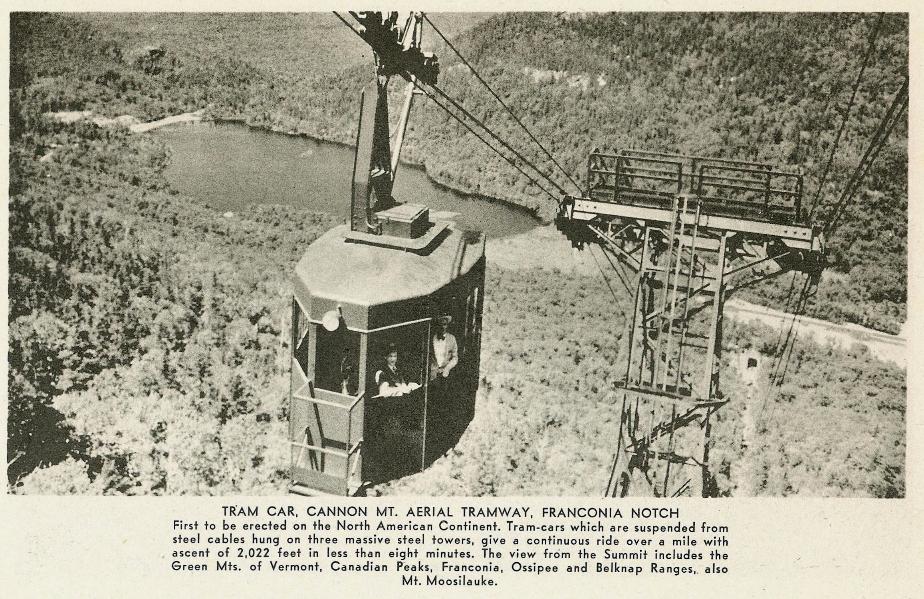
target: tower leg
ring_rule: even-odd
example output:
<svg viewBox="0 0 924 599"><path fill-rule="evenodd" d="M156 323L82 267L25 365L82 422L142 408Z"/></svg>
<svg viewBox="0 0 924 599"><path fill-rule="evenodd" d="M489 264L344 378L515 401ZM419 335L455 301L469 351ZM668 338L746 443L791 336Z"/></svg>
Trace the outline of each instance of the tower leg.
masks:
<svg viewBox="0 0 924 599"><path fill-rule="evenodd" d="M714 297L707 348L702 397L708 400L719 399L719 390L722 348L722 326L724 310L725 277L726 267L726 253L729 234L724 232L720 239L716 266L714 286ZM709 462L711 443L711 417L714 409L710 408L706 411L703 427L702 475L700 495L704 497L712 496L714 492Z"/></svg>

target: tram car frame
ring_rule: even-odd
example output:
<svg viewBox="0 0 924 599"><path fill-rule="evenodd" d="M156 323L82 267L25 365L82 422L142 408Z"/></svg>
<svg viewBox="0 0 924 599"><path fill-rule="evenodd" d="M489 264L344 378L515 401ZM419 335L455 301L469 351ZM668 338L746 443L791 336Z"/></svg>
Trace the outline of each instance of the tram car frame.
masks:
<svg viewBox="0 0 924 599"><path fill-rule="evenodd" d="M353 232L345 224L330 231L311 244L295 269L292 320L292 351L290 403L291 489L292 493L353 495L361 492L369 485L420 471L457 441L474 414L474 401L479 379L480 337L485 275L484 236L479 232L463 230L450 222L431 223L424 208L415 227L426 232L416 238ZM447 378L433 377L433 339L440 320L449 320L448 333L454 336L458 349L458 363ZM398 368L409 386L420 386L399 395L381 395L377 376L384 368L390 348L398 351ZM416 205L403 204L393 211L404 212Z"/></svg>

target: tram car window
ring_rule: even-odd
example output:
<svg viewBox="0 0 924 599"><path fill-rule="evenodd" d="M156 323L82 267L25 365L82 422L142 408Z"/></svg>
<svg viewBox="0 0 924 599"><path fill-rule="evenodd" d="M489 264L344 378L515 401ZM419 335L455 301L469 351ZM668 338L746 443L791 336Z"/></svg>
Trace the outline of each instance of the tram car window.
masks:
<svg viewBox="0 0 924 599"><path fill-rule="evenodd" d="M309 371L309 333L310 325L306 315L301 309L297 301L293 300L292 335L291 346L294 360L304 377Z"/></svg>
<svg viewBox="0 0 924 599"><path fill-rule="evenodd" d="M317 388L349 395L356 395L358 388L358 358L360 351L360 333L348 330L345 326L340 326L334 331L329 331L322 327L318 327L316 343L315 378L315 384Z"/></svg>

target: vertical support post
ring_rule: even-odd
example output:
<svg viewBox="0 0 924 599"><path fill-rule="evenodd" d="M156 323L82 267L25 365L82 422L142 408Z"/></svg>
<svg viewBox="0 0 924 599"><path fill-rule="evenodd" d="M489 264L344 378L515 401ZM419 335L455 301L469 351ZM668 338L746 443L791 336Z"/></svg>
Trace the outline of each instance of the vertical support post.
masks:
<svg viewBox="0 0 924 599"><path fill-rule="evenodd" d="M679 394L682 380L682 372L685 349L686 338L688 329L689 305L697 256L696 253L702 202L698 201L696 206L689 256L689 261L685 287L684 300L683 298L684 306L682 319L683 325L678 353L674 384L676 392Z"/></svg>
<svg viewBox="0 0 924 599"><path fill-rule="evenodd" d="M295 400L294 395L295 389L293 380L295 376L294 369L296 360L295 353L299 339L298 338L298 325L300 318L301 308L296 299L293 297L292 306L292 330L289 361L289 392L288 397L289 421L288 425L289 455L290 462L289 475L289 480L291 484L295 479L295 468L300 459L300 455L293 460L292 457L292 447L291 442L296 439L294 425L294 419L291 415L294 411ZM307 317L305 327L309 328Z"/></svg>
<svg viewBox="0 0 924 599"><path fill-rule="evenodd" d="M368 366L367 362L369 342L368 333L361 333L360 338L360 357L358 367L358 372L357 395L362 396L366 396L366 378L368 370Z"/></svg>
<svg viewBox="0 0 924 599"><path fill-rule="evenodd" d="M725 232L720 235L715 279L713 283L714 295L704 368L703 393L702 398L710 401L718 390L718 373L721 356L721 343L722 321L724 306L724 299L727 243L731 233Z"/></svg>
<svg viewBox="0 0 924 599"><path fill-rule="evenodd" d="M426 356L424 373L422 379L424 381L423 390L423 400L424 404L423 409L422 438L421 455L421 472L426 468L426 454L428 423L428 397L429 385L432 336L432 320L427 320L427 331L424 351Z"/></svg>
<svg viewBox="0 0 924 599"><path fill-rule="evenodd" d="M645 222L640 261L640 265L636 281L635 303L631 326L628 337L628 351L627 362L624 381L627 387L630 383L635 340L635 336L639 327L643 327L641 333L644 339L645 334L644 325L644 314L642 308L643 285L645 284L645 274L647 266L649 241L650 237L650 229ZM641 360L644 361L644 351Z"/></svg>
<svg viewBox="0 0 924 599"><path fill-rule="evenodd" d="M354 468L358 468L360 475L360 481L363 481L363 461L362 456L365 449L366 427L366 398L371 396L367 392L366 385L368 368L369 342L368 333L362 333L360 336L360 349L358 369L358 395L365 399L361 402L362 410L360 436L361 449L358 453Z"/></svg>
<svg viewBox="0 0 924 599"><path fill-rule="evenodd" d="M697 193L697 186L696 182L697 178L697 174L698 160L695 158L693 158L690 164L689 179L688 191L691 193Z"/></svg>
<svg viewBox="0 0 924 599"><path fill-rule="evenodd" d="M365 90L362 90L360 96L360 119L357 128L356 138L355 142L357 150L354 154L353 173L351 180L350 222L352 231L366 231L366 226L365 205L363 201L368 188L367 184L359 174L360 164L360 152L358 151L360 144L360 140L363 139L363 127L365 110ZM357 185L361 188L358 194ZM364 216L360 220L360 214Z"/></svg>
<svg viewBox="0 0 924 599"><path fill-rule="evenodd" d="M771 190L772 176L772 172L770 168L766 166L767 173L766 177L765 190L765 197L764 216L769 217L771 213L770 210Z"/></svg>
<svg viewBox="0 0 924 599"><path fill-rule="evenodd" d="M670 431L668 443L667 458L663 487L662 492L662 497L666 497L669 482L674 443L675 424L676 416L676 403L672 403L670 426Z"/></svg>
<svg viewBox="0 0 924 599"><path fill-rule="evenodd" d="M671 320L667 313L667 306L672 272L671 269L674 256L674 243L677 236L677 225L681 220L679 212L680 208L678 196L674 196L672 204L672 214L669 229L665 257L655 270L655 278L663 272L663 278L658 316L654 319L658 324L658 333L652 363L652 371L650 384L653 388L657 388L661 364L662 349L664 345L664 336L667 335L669 340L673 328ZM665 356L664 370L666 371L668 357ZM667 323L667 332L663 331L665 322Z"/></svg>
<svg viewBox="0 0 924 599"><path fill-rule="evenodd" d="M617 442L617 446L606 490L605 497L611 497L615 496L622 473L622 469L620 466L623 462L622 458L623 450L623 436L624 424L627 429L630 424L626 421L627 417L627 393L623 392L620 416L620 424Z"/></svg>
<svg viewBox="0 0 924 599"><path fill-rule="evenodd" d="M673 346L675 335L675 313L677 305L678 288L680 284L682 260L684 245L683 241L689 204L688 196L684 196L682 208L677 217L679 232L677 239L677 254L671 259L674 260L672 278L673 276L670 305L670 309L667 322L668 326L668 334L665 352L665 362L661 385L662 390L668 390L669 368L674 351ZM683 354L682 338L677 353ZM679 377L679 359L675 364L676 373ZM686 317L681 326L686 327ZM672 266L669 262L666 266L669 270ZM685 295L689 298L689 288ZM675 384L675 393L677 388Z"/></svg>
<svg viewBox="0 0 924 599"><path fill-rule="evenodd" d="M592 172L593 162L594 156L597 151L596 148L588 157L587 166L586 193L586 197L591 198L592 188Z"/></svg>
<svg viewBox="0 0 924 599"><path fill-rule="evenodd" d="M313 384L316 378L315 367L317 360L317 350L318 326L316 323L308 322L307 325L309 327L308 364L305 374L309 382Z"/></svg>
<svg viewBox="0 0 924 599"><path fill-rule="evenodd" d="M398 125L394 137L392 148L391 164L392 178L394 179L399 165L400 155L402 148L414 95L417 93L416 88L416 78L412 76L412 80L407 85L405 93L405 100L401 111Z"/></svg>
<svg viewBox="0 0 924 599"><path fill-rule="evenodd" d="M344 495L350 495L350 463L352 456L351 450L352 446L352 426L353 406L351 406L347 411L347 424L346 447L346 454L344 468Z"/></svg>
<svg viewBox="0 0 924 599"><path fill-rule="evenodd" d="M380 204L391 202L392 181L387 94L385 83L377 78L363 89L361 100L360 121L357 135L352 184L351 213L351 231L369 232L374 224L373 209L381 208Z"/></svg>
<svg viewBox="0 0 924 599"><path fill-rule="evenodd" d="M710 407L706 411L704 418L703 433L703 455L701 485L701 496L706 498L711 496L711 476L709 468L709 457L711 446L711 415L714 409Z"/></svg>
<svg viewBox="0 0 924 599"><path fill-rule="evenodd" d="M619 201L619 189L623 158L617 155L616 160L614 179L613 200L614 204Z"/></svg>
<svg viewBox="0 0 924 599"><path fill-rule="evenodd" d="M675 194L679 194L683 192L683 162L676 162L677 169L676 176L676 189Z"/></svg>
<svg viewBox="0 0 924 599"><path fill-rule="evenodd" d="M730 233L726 232L721 235L719 245L714 288L715 293L707 347L706 360L704 366L703 399L709 401L715 398L719 391L719 374L721 362L722 342L722 321L724 309L724 300L726 261L726 251ZM703 497L709 497L711 484L711 477L709 469L709 459L711 440L711 416L713 408L706 408L703 425L703 439L702 482L701 493Z"/></svg>

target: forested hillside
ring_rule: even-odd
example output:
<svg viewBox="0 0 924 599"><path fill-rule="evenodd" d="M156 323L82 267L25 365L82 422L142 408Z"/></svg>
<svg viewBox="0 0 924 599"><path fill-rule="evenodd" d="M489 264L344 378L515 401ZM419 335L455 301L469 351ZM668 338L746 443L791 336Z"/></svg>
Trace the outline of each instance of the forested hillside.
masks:
<svg viewBox="0 0 924 599"><path fill-rule="evenodd" d="M500 15L482 22L460 39L457 46L580 183L584 181L587 153L594 148L639 147L664 151L773 162L805 169L808 204L814 199L876 17L872 15L774 14L745 15L615 14L580 17L544 14ZM907 126L897 128L829 243L834 270L848 275L827 277L808 309L812 315L832 320L853 322L895 333L905 318L907 214ZM451 185L496 197L513 198L548 216L555 204L439 109L430 104L416 115L409 138L408 157L426 165L430 175ZM907 71L907 20L901 15L886 16L824 189L820 190L818 215L824 217L837 198ZM354 91L368 75L368 67L357 66L332 79L327 73L266 118L271 126L310 126L309 133L345 141L351 139L356 106ZM505 138L519 140L518 147L530 147L526 136L464 67L444 48L441 87ZM785 285L769 286L749 299L783 303ZM542 163L542 154L532 146L530 156ZM555 173L554 165L545 160L546 172Z"/></svg>
<svg viewBox="0 0 924 599"><path fill-rule="evenodd" d="M65 125L37 117L14 140L11 162L10 238L10 349L8 452L14 461L8 475L14 481L40 464L72 458L50 470L41 470L27 479L25 489L53 492L184 493L270 492L279 489L286 453L278 441L284 436L285 354L283 343L290 289L285 277L304 246L333 224L329 218L275 207L255 209L241 218L227 219L167 190L162 173L166 148L151 138L133 136L124 129L103 129L89 123ZM13 105L23 118L31 97ZM265 246L272 245L278 252L268 256Z"/></svg>
<svg viewBox="0 0 924 599"><path fill-rule="evenodd" d="M158 139L88 122L63 123L44 115L57 110L91 110L106 117L129 114L146 120L209 105L213 115L261 114L303 91L280 91L277 79L239 57L194 56L194 45L152 63L133 41L67 16L15 15L11 20L9 362L9 479L12 492L156 494L280 493L285 488L288 453L285 442L290 286L288 275L306 245L333 224L329 217L281 207L261 207L226 218L169 189L162 172L170 154ZM599 494L616 430L611 388L622 316L614 314L605 284L598 277L544 270L489 267L485 307L482 381L474 420L456 447L424 474L378 488L378 492L497 494ZM904 494L905 373L860 351L844 352L800 341L784 385L768 397L759 447L749 449L755 479L748 486L760 494L899 496ZM743 482L730 466L741 442L740 406L723 409L716 431L720 492L733 495ZM737 327L726 334L729 345L751 345L768 356L774 348L775 332ZM485 20L480 27L500 27L520 19L554 19L550 14ZM729 395L739 385L729 369ZM563 28L588 26L568 21Z"/></svg>
<svg viewBox="0 0 924 599"><path fill-rule="evenodd" d="M907 17L890 13L884 19L824 189L818 190L876 15L864 14L588 14L518 13L468 19L458 15L431 15L435 23L449 35L460 32L455 44L582 185L587 155L592 148L640 147L712 156L768 161L805 169L807 206L818 195L822 219L836 201L907 70ZM355 135L359 88L372 74L361 41L346 38L331 15L288 16L272 25L249 14L191 21L165 16L148 22L138 17L89 20L136 43L163 43L172 56L187 56L201 68L213 62L239 61L241 70L202 98L218 116L242 116L253 125L351 143ZM852 322L895 333L905 319L907 216L907 126L903 122L893 134L829 242L833 270L807 308L808 314L838 322ZM406 159L425 165L430 176L457 189L525 204L548 218L555 203L432 103L422 99L411 122L406 149ZM551 174L557 171L430 29L425 39L442 59L441 87ZM776 283L750 294L748 300L783 304L788 286ZM333 47L338 50L339 71L317 57L329 56ZM257 36L241 35L246 27L256 28ZM242 46L231 53L228 39ZM299 59L298 40L307 48ZM575 192L559 174L560 184Z"/></svg>

